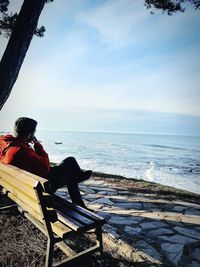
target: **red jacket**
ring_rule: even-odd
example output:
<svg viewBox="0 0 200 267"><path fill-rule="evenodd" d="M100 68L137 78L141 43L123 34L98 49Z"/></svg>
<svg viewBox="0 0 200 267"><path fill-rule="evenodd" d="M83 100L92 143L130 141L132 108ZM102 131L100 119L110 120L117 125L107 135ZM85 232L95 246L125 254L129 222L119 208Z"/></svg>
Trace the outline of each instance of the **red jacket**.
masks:
<svg viewBox="0 0 200 267"><path fill-rule="evenodd" d="M45 178L47 175L49 171L50 167L48 155L43 148L43 147L40 143L36 143L34 146L34 150L31 146L24 142L18 139L11 135L7 135L3 136L0 136L0 159L3 163L8 164L10 164L40 176Z"/></svg>

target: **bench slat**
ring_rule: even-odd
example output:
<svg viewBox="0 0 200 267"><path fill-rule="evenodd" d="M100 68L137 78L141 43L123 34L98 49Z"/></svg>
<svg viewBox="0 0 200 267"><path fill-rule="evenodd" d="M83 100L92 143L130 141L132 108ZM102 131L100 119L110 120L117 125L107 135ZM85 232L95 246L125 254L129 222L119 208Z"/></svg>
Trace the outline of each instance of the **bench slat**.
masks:
<svg viewBox="0 0 200 267"><path fill-rule="evenodd" d="M4 187L6 191L10 192L15 198L15 199L19 198L18 199L23 201L26 202L26 205L31 207L33 209L38 212L40 212L40 211L37 201L36 196L35 199L32 198L25 194L21 191L11 185L7 182L1 179L0 180L0 184Z"/></svg>
<svg viewBox="0 0 200 267"><path fill-rule="evenodd" d="M0 172L0 184L3 183L5 183L12 187L13 187L20 191L24 194L31 198L36 199L36 195L33 189L29 186L25 184L24 184L20 181L14 177L12 177L8 175L2 175Z"/></svg>
<svg viewBox="0 0 200 267"><path fill-rule="evenodd" d="M60 208L59 206L58 210L59 210L64 214L66 214L74 220L84 225L89 225L94 223L93 221L76 212L69 209L70 208L64 207Z"/></svg>
<svg viewBox="0 0 200 267"><path fill-rule="evenodd" d="M25 203L19 199L12 195L12 193L8 192L7 194L9 198L10 198L19 205L22 209L26 211L39 221L42 223L43 223L43 219L40 213L37 212L32 209ZM52 228L56 235L57 235L62 238L72 231L71 229L61 222L59 221L58 221L54 223L51 223ZM5 193L5 190L4 191Z"/></svg>
<svg viewBox="0 0 200 267"><path fill-rule="evenodd" d="M42 185L45 190L48 188L49 183L46 179L31 173L21 169L12 165L8 165L1 162L0 163L0 174L4 175L7 174L13 177L17 177L17 179L21 180L23 183L28 185L32 187L33 187L36 181L39 181Z"/></svg>
<svg viewBox="0 0 200 267"><path fill-rule="evenodd" d="M93 213L88 210L85 209L66 200L55 194L52 195L52 196L56 202L60 204L65 207L67 207L80 214L83 215L89 219L92 220L97 223L103 224L105 223L105 219L96 214Z"/></svg>
<svg viewBox="0 0 200 267"><path fill-rule="evenodd" d="M85 226L80 223L74 220L65 214L60 211L56 210L57 212L58 220L64 223L65 224L66 224L72 229L76 231L82 230L82 228L85 228L83 227Z"/></svg>

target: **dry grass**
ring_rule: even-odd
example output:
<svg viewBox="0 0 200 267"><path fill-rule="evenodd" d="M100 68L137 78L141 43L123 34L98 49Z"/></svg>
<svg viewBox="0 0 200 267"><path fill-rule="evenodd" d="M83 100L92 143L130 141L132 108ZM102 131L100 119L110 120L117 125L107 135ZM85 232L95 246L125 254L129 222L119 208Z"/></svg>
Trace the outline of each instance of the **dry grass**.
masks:
<svg viewBox="0 0 200 267"><path fill-rule="evenodd" d="M9 266L21 267L24 266L28 267L35 266L43 266L39 263L44 262L46 240L43 236L30 222L26 220L16 211L11 212L4 212L0 214L0 266L4 267Z"/></svg>

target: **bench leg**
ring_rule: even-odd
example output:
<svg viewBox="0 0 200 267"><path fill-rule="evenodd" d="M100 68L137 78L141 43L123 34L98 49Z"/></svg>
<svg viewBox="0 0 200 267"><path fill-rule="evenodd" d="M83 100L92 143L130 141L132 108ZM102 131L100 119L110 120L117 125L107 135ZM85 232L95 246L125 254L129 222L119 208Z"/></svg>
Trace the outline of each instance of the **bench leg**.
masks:
<svg viewBox="0 0 200 267"><path fill-rule="evenodd" d="M103 245L102 234L102 230L101 226L100 226L96 228L96 233L97 239L99 242L100 251L100 255L102 255L103 251Z"/></svg>
<svg viewBox="0 0 200 267"><path fill-rule="evenodd" d="M52 267L53 253L54 246L54 242L49 238L48 239L47 247L46 258L45 263L45 267Z"/></svg>

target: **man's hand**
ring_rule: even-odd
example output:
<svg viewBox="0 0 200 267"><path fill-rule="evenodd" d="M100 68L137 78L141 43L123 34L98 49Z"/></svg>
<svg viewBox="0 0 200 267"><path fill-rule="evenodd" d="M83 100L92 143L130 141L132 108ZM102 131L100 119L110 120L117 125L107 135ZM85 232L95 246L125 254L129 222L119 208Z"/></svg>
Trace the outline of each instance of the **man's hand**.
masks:
<svg viewBox="0 0 200 267"><path fill-rule="evenodd" d="M40 143L34 135L32 139L33 144L35 144Z"/></svg>

